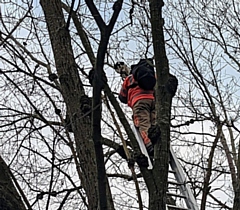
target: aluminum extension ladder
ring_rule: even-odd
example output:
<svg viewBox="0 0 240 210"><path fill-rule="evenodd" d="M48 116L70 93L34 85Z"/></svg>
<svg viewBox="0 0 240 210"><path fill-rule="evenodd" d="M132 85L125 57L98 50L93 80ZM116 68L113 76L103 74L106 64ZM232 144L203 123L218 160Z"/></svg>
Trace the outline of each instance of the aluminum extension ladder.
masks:
<svg viewBox="0 0 240 210"><path fill-rule="evenodd" d="M182 167L179 162L171 146L170 147L170 158L169 162L171 170L169 170L168 190L167 194L172 197L175 197L175 199L179 198L179 202L176 201L175 205L173 205L167 204L167 210L169 209L188 210L199 210L196 200L188 183ZM185 200L185 206L187 207L182 207L178 206L176 206L182 203L183 205ZM172 176L173 179L171 179L171 174ZM175 190L175 193L171 193L174 192Z"/></svg>
<svg viewBox="0 0 240 210"><path fill-rule="evenodd" d="M173 204L167 204L166 207L167 210L199 210L196 200L194 197L191 189L187 182L187 180L182 167L179 162L171 146L170 147L170 152L169 169L170 169L168 174L168 190L167 194L169 198L171 198ZM152 163L147 152L144 144L140 134L137 128L133 125L132 124L132 129L135 135L141 150L143 154L147 156L149 164L148 168L150 171L153 167Z"/></svg>

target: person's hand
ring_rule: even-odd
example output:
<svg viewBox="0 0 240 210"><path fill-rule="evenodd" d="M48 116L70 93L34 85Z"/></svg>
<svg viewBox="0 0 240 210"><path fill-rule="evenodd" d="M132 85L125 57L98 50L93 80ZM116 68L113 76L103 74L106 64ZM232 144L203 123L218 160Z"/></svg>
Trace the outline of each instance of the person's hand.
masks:
<svg viewBox="0 0 240 210"><path fill-rule="evenodd" d="M114 68L116 72L120 74L120 76L124 79L129 75L130 71L130 70L124 62L118 62L114 64Z"/></svg>

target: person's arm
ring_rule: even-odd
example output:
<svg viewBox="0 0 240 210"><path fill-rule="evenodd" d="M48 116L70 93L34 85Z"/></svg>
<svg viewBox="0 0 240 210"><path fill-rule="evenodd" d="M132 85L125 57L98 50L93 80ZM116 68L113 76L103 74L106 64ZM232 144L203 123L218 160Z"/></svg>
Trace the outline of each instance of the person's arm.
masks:
<svg viewBox="0 0 240 210"><path fill-rule="evenodd" d="M127 104L128 92L128 83L129 77L127 77L124 81L118 97L119 97L119 100L123 103Z"/></svg>

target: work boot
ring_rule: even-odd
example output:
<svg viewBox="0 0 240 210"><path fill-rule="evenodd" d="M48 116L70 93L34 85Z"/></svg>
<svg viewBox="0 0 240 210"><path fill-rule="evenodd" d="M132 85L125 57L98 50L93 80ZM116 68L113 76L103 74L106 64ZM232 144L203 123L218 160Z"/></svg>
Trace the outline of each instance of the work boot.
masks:
<svg viewBox="0 0 240 210"><path fill-rule="evenodd" d="M148 136L154 146L156 144L157 142L157 141L161 139L161 134L160 127L157 125L153 125L149 128L148 132Z"/></svg>
<svg viewBox="0 0 240 210"><path fill-rule="evenodd" d="M148 167L149 166L148 159L145 155L142 154L136 157L136 161L140 167Z"/></svg>

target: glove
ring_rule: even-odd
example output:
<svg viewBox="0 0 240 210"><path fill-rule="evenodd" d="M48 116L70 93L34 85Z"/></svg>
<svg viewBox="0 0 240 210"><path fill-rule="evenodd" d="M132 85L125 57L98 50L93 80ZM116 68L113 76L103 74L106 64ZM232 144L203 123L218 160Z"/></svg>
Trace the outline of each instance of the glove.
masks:
<svg viewBox="0 0 240 210"><path fill-rule="evenodd" d="M169 78L166 84L165 83L165 87L168 93L169 93L173 98L177 90L178 82L177 78L173 75L171 74L169 74Z"/></svg>
<svg viewBox="0 0 240 210"><path fill-rule="evenodd" d="M125 62L116 62L118 63L114 64L114 68L116 72L120 74L122 78L126 78L129 74L130 73L130 69L128 68L126 64L123 63Z"/></svg>
<svg viewBox="0 0 240 210"><path fill-rule="evenodd" d="M117 70L120 68L122 68L120 67L124 65L124 62L118 62L114 64L114 69ZM120 73L119 71L118 73Z"/></svg>

